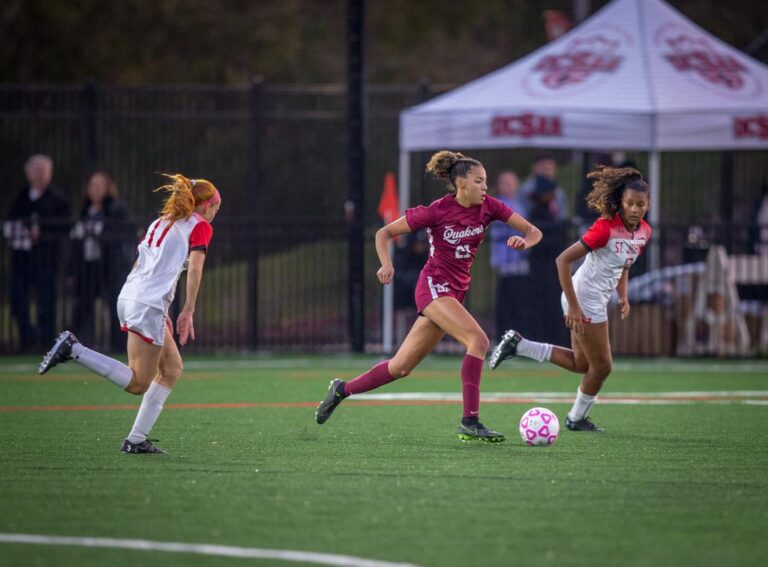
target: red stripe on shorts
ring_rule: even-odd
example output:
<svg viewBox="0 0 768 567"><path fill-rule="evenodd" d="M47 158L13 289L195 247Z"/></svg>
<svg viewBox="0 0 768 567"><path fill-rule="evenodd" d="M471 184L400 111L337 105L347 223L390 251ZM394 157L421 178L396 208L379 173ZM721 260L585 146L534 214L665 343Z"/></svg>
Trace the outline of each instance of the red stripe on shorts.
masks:
<svg viewBox="0 0 768 567"><path fill-rule="evenodd" d="M144 341L150 344L153 344L153 340L144 336L140 333L132 329L127 328L124 324L123 326L122 324L121 329L124 332L130 332L135 334L141 338Z"/></svg>

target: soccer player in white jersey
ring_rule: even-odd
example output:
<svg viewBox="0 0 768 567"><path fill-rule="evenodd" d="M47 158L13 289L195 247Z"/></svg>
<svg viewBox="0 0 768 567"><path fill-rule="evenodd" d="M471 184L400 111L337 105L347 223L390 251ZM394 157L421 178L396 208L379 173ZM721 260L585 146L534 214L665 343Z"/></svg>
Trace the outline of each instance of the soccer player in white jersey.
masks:
<svg viewBox="0 0 768 567"><path fill-rule="evenodd" d="M62 332L39 366L39 373L43 374L58 364L72 360L107 379L128 392L143 397L135 422L121 449L125 453L165 453L146 438L157 420L166 400L182 373L182 360L173 336L173 325L168 313L182 270L188 269L185 302L176 322L180 345L195 339L193 317L207 251L212 237L211 224L221 205L220 193L212 182L202 179L190 179L180 174L167 175L171 182L157 189L168 192L159 218L152 222L138 249L138 257L118 297L117 310L122 330L128 334L127 343L128 365L86 347L69 331Z"/></svg>
<svg viewBox="0 0 768 567"><path fill-rule="evenodd" d="M497 367L503 359L518 355L544 362L549 361L567 370L583 375L574 404L566 418L566 428L576 431L605 431L592 422L588 414L612 368L612 357L609 340L607 306L613 290L617 290L621 319L626 319L631 311L627 296L628 270L650 241L651 228L643 219L649 207L649 187L638 170L630 167L620 168L599 166L586 176L593 182L593 189L587 197L588 206L602 215L580 240L562 252L556 260L559 279L563 290L562 303L565 324L571 331L572 349L527 340L514 330L508 330L492 352L489 362L492 369ZM584 262L572 277L572 265L586 256Z"/></svg>

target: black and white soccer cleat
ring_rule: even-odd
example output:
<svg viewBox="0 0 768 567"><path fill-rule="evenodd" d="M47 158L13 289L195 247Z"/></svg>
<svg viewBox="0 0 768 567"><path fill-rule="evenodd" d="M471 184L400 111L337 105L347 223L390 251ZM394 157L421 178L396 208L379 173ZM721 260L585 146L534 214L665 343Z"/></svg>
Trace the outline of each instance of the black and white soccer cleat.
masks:
<svg viewBox="0 0 768 567"><path fill-rule="evenodd" d="M73 345L79 342L74 334L69 331L63 331L56 339L52 348L48 351L39 365L38 370L41 375L60 363L65 363L72 359L71 353Z"/></svg>
<svg viewBox="0 0 768 567"><path fill-rule="evenodd" d="M139 443L131 443L127 438L122 445L121 452L131 454L167 454L167 452L153 445L152 440L146 439Z"/></svg>
<svg viewBox="0 0 768 567"><path fill-rule="evenodd" d="M315 419L318 424L322 424L326 422L339 404L347 397L344 393L344 381L340 379L335 379L330 382L330 384L328 392L324 400L319 404L315 413Z"/></svg>
<svg viewBox="0 0 768 567"><path fill-rule="evenodd" d="M582 419L577 421L573 421L567 416L565 422L567 430L576 431L605 432L605 429L594 424L588 416Z"/></svg>
<svg viewBox="0 0 768 567"><path fill-rule="evenodd" d="M524 338L516 330L509 330L504 333L500 342L493 350L489 359L489 366L492 370L498 367L503 360L516 356L518 344Z"/></svg>

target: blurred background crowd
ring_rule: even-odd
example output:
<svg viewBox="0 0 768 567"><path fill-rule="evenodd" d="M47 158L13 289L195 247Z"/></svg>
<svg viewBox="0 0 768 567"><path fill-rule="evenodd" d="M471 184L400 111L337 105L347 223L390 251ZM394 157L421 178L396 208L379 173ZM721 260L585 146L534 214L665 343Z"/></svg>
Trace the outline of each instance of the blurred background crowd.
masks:
<svg viewBox="0 0 768 567"><path fill-rule="evenodd" d="M217 221L201 309L199 350L347 350L354 341L348 324L350 264L348 256L350 231L347 63L346 25L349 3L343 0L289 0L282 2L212 1L8 0L0 9L0 170L5 198L0 201L4 241L0 254L0 353L38 352L65 324L96 348L121 351L123 338L114 324L115 296L130 268L138 241L159 207L157 172L180 171L214 180L227 198ZM376 210L386 173L398 168L398 113L512 62L559 36L607 4L600 0L493 0L462 2L393 0L365 4L366 196L361 214L365 229L364 349L381 350L381 291L376 282L372 232L382 224ZM768 150L676 152L664 157L662 215L653 235L660 241L661 269L688 268L653 274L643 259L632 270L636 278L634 321L615 330L614 353L657 356L680 354L686 332L703 344L721 320L720 338L729 334L727 309L739 311L749 334L749 348L725 354L758 354L768 349L768 276L758 262L748 276L735 282L736 300L725 287L705 293L702 322L690 321L710 252L717 245L736 257L768 257ZM543 229L546 239L530 252L506 250L507 228L494 226L475 264L468 305L493 337L509 326L551 342L568 342L560 317L554 257L585 230L596 217L585 208L585 172L595 163L649 167L645 153L518 149L474 151L464 150L486 164L494 193ZM768 59L768 12L762 2L721 3L673 0L669 3L715 36L765 63ZM414 317L411 290L429 247L423 233L399 240L396 252L395 327L400 335ZM427 204L444 191L420 172L428 152L415 152L410 202Z"/></svg>

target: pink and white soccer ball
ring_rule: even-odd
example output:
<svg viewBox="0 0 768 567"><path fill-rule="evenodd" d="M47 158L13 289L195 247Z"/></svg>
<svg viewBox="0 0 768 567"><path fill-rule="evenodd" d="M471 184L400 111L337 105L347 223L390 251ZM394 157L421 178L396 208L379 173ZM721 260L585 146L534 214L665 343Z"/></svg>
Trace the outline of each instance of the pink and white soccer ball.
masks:
<svg viewBox="0 0 768 567"><path fill-rule="evenodd" d="M545 408L539 407L534 407L526 412L521 418L519 426L519 430L522 440L528 445L534 446L551 445L555 442L558 436L560 427L558 418L553 412Z"/></svg>

